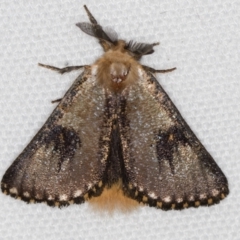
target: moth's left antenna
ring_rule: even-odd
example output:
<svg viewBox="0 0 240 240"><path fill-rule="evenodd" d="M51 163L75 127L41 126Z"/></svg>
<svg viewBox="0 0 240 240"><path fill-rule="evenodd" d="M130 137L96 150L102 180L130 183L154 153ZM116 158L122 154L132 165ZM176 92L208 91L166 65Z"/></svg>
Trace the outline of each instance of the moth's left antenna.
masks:
<svg viewBox="0 0 240 240"><path fill-rule="evenodd" d="M84 7L86 11L90 21L92 24L97 25L98 24L96 20L93 16L85 4Z"/></svg>

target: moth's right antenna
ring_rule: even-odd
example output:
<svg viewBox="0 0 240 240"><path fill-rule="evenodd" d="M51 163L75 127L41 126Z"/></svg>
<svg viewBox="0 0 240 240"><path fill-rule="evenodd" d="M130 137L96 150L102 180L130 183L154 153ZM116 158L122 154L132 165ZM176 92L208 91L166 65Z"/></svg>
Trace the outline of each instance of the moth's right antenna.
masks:
<svg viewBox="0 0 240 240"><path fill-rule="evenodd" d="M99 42L102 46L104 50L105 51L109 50L111 46L117 42L117 35L114 31L110 30L103 30L102 26L98 24L98 23L89 10L86 5L84 5L84 9L86 10L88 16L91 23L81 22L76 24L81 30L87 34L95 37L99 39Z"/></svg>
<svg viewBox="0 0 240 240"><path fill-rule="evenodd" d="M93 16L85 4L84 7L86 11L90 21L92 24L97 25L98 24L96 20Z"/></svg>

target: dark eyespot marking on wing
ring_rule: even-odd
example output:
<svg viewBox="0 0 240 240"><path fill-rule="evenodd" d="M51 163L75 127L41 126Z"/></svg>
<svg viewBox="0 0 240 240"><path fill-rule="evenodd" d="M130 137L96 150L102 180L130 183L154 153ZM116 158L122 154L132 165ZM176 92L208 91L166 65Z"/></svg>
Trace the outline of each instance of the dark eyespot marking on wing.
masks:
<svg viewBox="0 0 240 240"><path fill-rule="evenodd" d="M160 162L163 160L168 160L171 168L172 173L174 173L173 156L180 144L185 145L186 143L190 144L190 142L184 134L184 131L178 127L174 126L170 128L169 127L168 131L164 131L160 129L157 135L156 148L158 161Z"/></svg>
<svg viewBox="0 0 240 240"><path fill-rule="evenodd" d="M80 138L75 130L71 127L68 128L58 125L53 128L45 138L44 141L46 144L47 149L50 146L48 145L52 145L53 149L52 151L58 153L60 157L58 164L58 172L59 170L60 172L62 163L66 160L70 160L73 159L74 155L75 155L76 149L81 147L81 142Z"/></svg>

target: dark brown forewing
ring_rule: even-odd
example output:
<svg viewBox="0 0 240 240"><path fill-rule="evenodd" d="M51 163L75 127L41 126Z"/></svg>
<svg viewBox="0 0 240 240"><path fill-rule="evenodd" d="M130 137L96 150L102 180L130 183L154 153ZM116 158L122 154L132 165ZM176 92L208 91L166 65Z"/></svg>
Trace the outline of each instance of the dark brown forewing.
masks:
<svg viewBox="0 0 240 240"><path fill-rule="evenodd" d="M126 176L125 182L129 182L128 189L128 193L131 197L154 206L161 207L166 209L175 208L179 209L191 206L197 206L205 204L209 205L217 202L228 194L228 184L226 178L213 159L191 130L169 98L157 81L153 76L143 71L139 71L141 75L135 85L131 86L123 91L123 98L120 119L120 131L123 150L123 157L125 166Z"/></svg>
<svg viewBox="0 0 240 240"><path fill-rule="evenodd" d="M69 201L76 202L82 202L91 193L96 195L100 192L102 175L105 168L105 163L109 142L103 140L105 136L109 136L110 131L108 127L102 128L104 119L103 115L104 113L105 97L103 88L98 86L95 77L90 70L85 70L76 80L70 89L39 132L6 172L2 180L2 191L15 197L19 197L26 201L47 201L48 204L60 205L69 203Z"/></svg>

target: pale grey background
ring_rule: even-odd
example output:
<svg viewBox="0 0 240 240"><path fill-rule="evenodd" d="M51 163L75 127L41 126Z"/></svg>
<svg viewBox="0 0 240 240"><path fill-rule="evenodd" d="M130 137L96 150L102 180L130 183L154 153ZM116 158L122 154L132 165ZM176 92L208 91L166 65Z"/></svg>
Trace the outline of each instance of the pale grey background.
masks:
<svg viewBox="0 0 240 240"><path fill-rule="evenodd" d="M239 231L240 225L240 162L239 145L240 89L239 47L240 37L240 1L221 0L209 1L179 1L171 0L133 1L100 1L95 0L85 1L76 0L26 1L21 0L15 1L1 0L0 7L0 104L1 108L0 121L0 177L43 124L55 107L51 102L64 94L79 73L75 72L62 76L37 66L38 62L60 66L90 64L101 55L102 51L96 40L80 31L74 24L80 21L89 21L82 6L85 2L103 26L111 26L122 38L149 42L160 41L161 45L157 47L155 54L144 57L142 62L156 68L165 68L178 67L175 72L157 77L193 130L215 159L228 178L231 193L221 204L210 207L166 212L145 206L129 214L116 212L113 216L94 212L87 204L70 206L61 210L49 207L44 204L29 205L0 194L0 239L146 239L240 239Z"/></svg>

